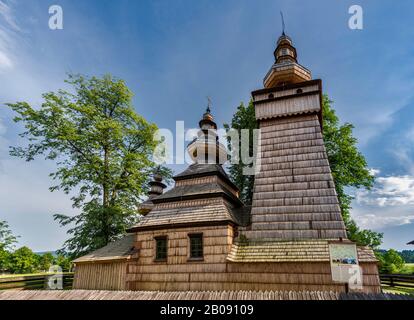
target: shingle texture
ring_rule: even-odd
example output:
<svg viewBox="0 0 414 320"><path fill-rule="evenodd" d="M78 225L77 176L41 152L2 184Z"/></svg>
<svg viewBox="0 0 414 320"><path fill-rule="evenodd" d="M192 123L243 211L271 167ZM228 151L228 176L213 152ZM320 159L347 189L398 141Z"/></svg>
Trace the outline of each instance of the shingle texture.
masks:
<svg viewBox="0 0 414 320"><path fill-rule="evenodd" d="M121 260L128 259L131 255L133 248L134 244L135 234L129 234L121 239L113 242L104 247L97 250L89 254L79 258L73 261L74 263L91 262L100 262L116 260Z"/></svg>
<svg viewBox="0 0 414 320"><path fill-rule="evenodd" d="M256 174L252 210L252 222L251 231L246 231L245 235L250 239L256 239L271 238L275 240L326 239L335 239L347 237L324 144L319 120L317 114L289 118L268 120L261 123L260 172Z"/></svg>
<svg viewBox="0 0 414 320"><path fill-rule="evenodd" d="M233 244L227 260L233 262L330 262L329 245L328 241L314 240L310 240L308 241L280 241L276 242L272 241L264 241L246 244L240 243ZM357 247L358 257L359 262L376 262L377 260L372 250L365 247Z"/></svg>
<svg viewBox="0 0 414 320"><path fill-rule="evenodd" d="M221 165L217 164L205 164L195 163L191 165L186 169L186 170L179 174L174 177L174 179L178 180L189 177L203 175L216 172L224 177L228 177Z"/></svg>
<svg viewBox="0 0 414 320"><path fill-rule="evenodd" d="M160 202L164 202L169 199L177 199L188 197L195 197L214 194L222 194L227 196L237 202L239 202L238 198L233 195L230 190L218 183L210 183L206 184L201 184L189 185L177 186L163 194L154 199L154 203Z"/></svg>
<svg viewBox="0 0 414 320"><path fill-rule="evenodd" d="M220 198L214 198L197 201L184 201L176 203L172 203L170 208L158 205L146 216L142 218L140 222L134 227L142 228L152 226L159 226L175 224L221 221L226 221L241 225L248 219L245 212L232 208L227 202Z"/></svg>

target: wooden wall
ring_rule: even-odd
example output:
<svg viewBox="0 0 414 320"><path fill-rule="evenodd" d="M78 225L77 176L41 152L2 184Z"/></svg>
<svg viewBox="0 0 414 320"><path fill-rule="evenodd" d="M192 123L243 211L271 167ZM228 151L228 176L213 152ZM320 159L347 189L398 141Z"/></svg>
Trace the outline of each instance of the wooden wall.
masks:
<svg viewBox="0 0 414 320"><path fill-rule="evenodd" d="M345 285L332 282L329 262L324 263L230 263L226 259L233 240L233 228L229 226L215 226L213 227L173 229L160 231L142 231L137 234L137 244L140 248L140 255L137 261L128 263L126 279L126 289L130 290L161 291L196 291L251 290L255 291L264 290L291 290L295 291L308 290L345 292ZM203 232L204 242L204 261L189 261L189 248L188 233ZM362 264L364 288L364 292L380 292L380 286L376 264ZM168 236L168 258L166 262L154 262L155 244L154 237L159 236Z"/></svg>
<svg viewBox="0 0 414 320"><path fill-rule="evenodd" d="M125 260L120 262L90 263L84 263L76 264L75 269L75 273L73 285L73 289L98 290L126 290L126 283L125 281L127 264Z"/></svg>

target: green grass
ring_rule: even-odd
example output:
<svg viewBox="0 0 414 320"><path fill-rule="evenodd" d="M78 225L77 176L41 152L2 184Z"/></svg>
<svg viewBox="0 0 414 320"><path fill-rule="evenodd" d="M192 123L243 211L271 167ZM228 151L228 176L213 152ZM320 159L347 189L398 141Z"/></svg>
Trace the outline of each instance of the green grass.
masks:
<svg viewBox="0 0 414 320"><path fill-rule="evenodd" d="M13 274L1 275L0 273L0 279L12 278L17 277L37 276L39 276L50 275L54 273L38 272L40 273L24 274ZM69 272L63 272L63 274L67 274Z"/></svg>
<svg viewBox="0 0 414 320"><path fill-rule="evenodd" d="M408 288L397 287L393 287L385 286L383 284L382 288L385 293L402 294L407 294L414 295L414 289Z"/></svg>
<svg viewBox="0 0 414 320"><path fill-rule="evenodd" d="M14 274L0 275L0 279L5 278L21 277L26 276L38 276L45 275L48 273L35 273L31 274Z"/></svg>
<svg viewBox="0 0 414 320"><path fill-rule="evenodd" d="M414 263L406 263L404 267L401 271L401 274L414 274Z"/></svg>

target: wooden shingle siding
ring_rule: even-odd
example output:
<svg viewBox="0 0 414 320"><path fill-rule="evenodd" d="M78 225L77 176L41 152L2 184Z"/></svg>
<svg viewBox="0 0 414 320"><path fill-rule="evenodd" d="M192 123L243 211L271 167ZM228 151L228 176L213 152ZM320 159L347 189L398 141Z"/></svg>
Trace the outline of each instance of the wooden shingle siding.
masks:
<svg viewBox="0 0 414 320"><path fill-rule="evenodd" d="M261 135L261 151L259 159L260 171L256 176L254 190L252 210L252 225L250 230L243 230L242 234L252 240L263 238L270 238L284 240L317 239L335 239L347 237L331 172L322 136L318 115L313 114L294 117L266 120L260 121Z"/></svg>
<svg viewBox="0 0 414 320"><path fill-rule="evenodd" d="M275 98L279 98L284 96L288 96L296 94L297 90L301 88L303 92L311 92L317 90L318 90L319 86L317 85L310 85L312 86L307 86L299 87L294 89L290 89L281 91L277 91L275 90L260 94L255 95L255 101L259 101L268 99L269 94L272 93L274 97Z"/></svg>
<svg viewBox="0 0 414 320"><path fill-rule="evenodd" d="M256 118L260 120L265 119L305 113L316 112L320 112L320 97L318 93L315 93L311 95L297 97L285 100L280 100L270 101L266 103L260 104L255 104L256 114Z"/></svg>
<svg viewBox="0 0 414 320"><path fill-rule="evenodd" d="M140 244L140 259L128 262L128 272L126 277L127 289L136 290L182 291L251 290L312 290L321 289L336 292L342 292L346 289L344 285L332 281L329 259L328 242L320 240L285 242L275 242L264 244L238 245L234 243L234 228L230 226L207 227L150 231L142 231L137 233L136 242ZM364 292L378 292L377 277L376 260L369 256L366 251L362 251L365 256L364 276L363 280L365 285ZM202 232L204 244L204 261L189 262L189 242L188 235L195 232ZM169 239L168 244L168 257L165 263L154 263L154 237L168 235Z"/></svg>

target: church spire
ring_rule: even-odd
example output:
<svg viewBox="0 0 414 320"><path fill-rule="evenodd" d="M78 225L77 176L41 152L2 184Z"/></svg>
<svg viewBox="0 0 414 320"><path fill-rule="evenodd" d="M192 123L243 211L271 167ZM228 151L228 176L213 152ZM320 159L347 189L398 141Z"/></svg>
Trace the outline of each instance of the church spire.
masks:
<svg viewBox="0 0 414 320"><path fill-rule="evenodd" d="M264 79L264 87L267 88L282 86L289 84L298 83L311 80L312 79L311 72L306 68L299 64L297 58L297 51L293 44L292 39L286 35L285 24L283 13L281 11L282 27L282 34L278 39L274 53L275 60L274 64Z"/></svg>

